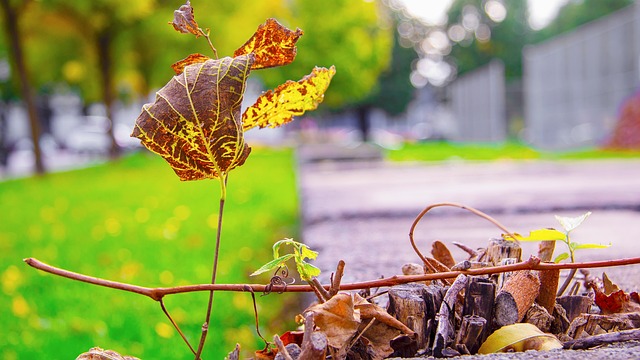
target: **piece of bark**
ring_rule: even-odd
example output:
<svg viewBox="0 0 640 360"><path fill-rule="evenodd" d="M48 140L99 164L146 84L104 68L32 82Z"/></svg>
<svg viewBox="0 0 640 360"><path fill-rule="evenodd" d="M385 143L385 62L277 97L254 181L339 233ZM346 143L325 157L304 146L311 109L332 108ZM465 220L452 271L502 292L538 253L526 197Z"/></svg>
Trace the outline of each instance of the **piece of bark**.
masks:
<svg viewBox="0 0 640 360"><path fill-rule="evenodd" d="M534 325L544 332L549 332L554 319L552 315L545 308L538 304L534 303L528 310L524 317L523 321Z"/></svg>
<svg viewBox="0 0 640 360"><path fill-rule="evenodd" d="M492 329L496 330L504 326L513 324L518 321L518 309L517 304L512 294L508 292L499 292L496 296L495 300L494 311L493 324Z"/></svg>
<svg viewBox="0 0 640 360"><path fill-rule="evenodd" d="M476 354L480 346L484 341L483 337L486 332L485 330L489 328L487 319L477 315L466 315L462 318L462 322L456 338L456 349L462 352L465 351L470 354Z"/></svg>
<svg viewBox="0 0 640 360"><path fill-rule="evenodd" d="M415 332L415 338L417 342L418 349L424 349L427 345L428 341L427 328L427 321L426 317L427 311L427 306L423 294L428 286L421 284L404 284L389 288L389 300L388 313L393 316L408 327Z"/></svg>
<svg viewBox="0 0 640 360"><path fill-rule="evenodd" d="M417 342L413 338L406 335L401 335L393 339L392 338L390 345L394 351L390 356L391 357L410 358L415 356L418 351Z"/></svg>
<svg viewBox="0 0 640 360"><path fill-rule="evenodd" d="M302 360L323 360L326 358L327 338L322 332L314 332L313 329L315 325L313 319L313 313L310 312L305 315L305 321L304 323L305 327L303 339L301 348L302 348L299 359Z"/></svg>
<svg viewBox="0 0 640 360"><path fill-rule="evenodd" d="M455 329L453 321L458 295L459 292L465 288L468 279L467 275L459 274L453 283L447 291L444 297L437 316L437 327L432 352L434 357L443 357L443 351L452 344L454 339Z"/></svg>
<svg viewBox="0 0 640 360"><path fill-rule="evenodd" d="M584 313L588 313L593 301L590 297L586 296L574 295L569 296L565 296L557 298L556 301L565 309L569 322L571 322L578 316Z"/></svg>
<svg viewBox="0 0 640 360"><path fill-rule="evenodd" d="M571 323L567 331L567 335L573 339L577 339L600 334L616 331L640 328L640 313L622 313L618 314L601 315L597 314L583 314L575 318Z"/></svg>
<svg viewBox="0 0 640 360"><path fill-rule="evenodd" d="M566 310L559 304L557 302L554 308L554 312L552 313L553 319L552 326L551 324L550 332L555 335L564 335L569 327L570 323L571 323L568 319L566 315Z"/></svg>
<svg viewBox="0 0 640 360"><path fill-rule="evenodd" d="M518 317L516 322L519 322L523 319L526 312L538 296L540 287L540 281L534 271L530 270L523 270L521 271L517 271L504 285L497 296L496 301L500 293L507 293L511 294L517 306Z"/></svg>
<svg viewBox="0 0 640 360"><path fill-rule="evenodd" d="M538 249L538 253L537 257L539 258L541 262L551 262L553 257L553 253L555 249L555 245L556 241L541 241L539 244Z"/></svg>
<svg viewBox="0 0 640 360"><path fill-rule="evenodd" d="M567 341L563 345L563 349L572 349L576 350L581 349L588 349L599 346L616 342L621 342L634 340L639 341L640 339L640 329L634 329L630 330L627 330L590 336L580 339Z"/></svg>
<svg viewBox="0 0 640 360"><path fill-rule="evenodd" d="M450 251L447 247L443 242L439 240L435 240L432 244L432 248L431 252L434 258L444 265L449 268L453 267L456 263Z"/></svg>
<svg viewBox="0 0 640 360"><path fill-rule="evenodd" d="M560 270L555 269L553 270L544 270L538 272L538 276L540 280L540 288L539 293L536 299L536 303L545 308L550 315L552 313L555 306L556 300L556 295L558 288L559 278L560 274Z"/></svg>
<svg viewBox="0 0 640 360"><path fill-rule="evenodd" d="M503 259L515 258L517 263L521 261L521 248L519 244L514 241L509 241L502 238L491 238L489 242L486 253L487 261L492 263L496 266L501 264Z"/></svg>
<svg viewBox="0 0 640 360"><path fill-rule="evenodd" d="M277 353L274 360L295 360L289 352L289 349L293 349L294 348L290 346L288 350L278 335L274 335L273 339L278 349L278 355ZM295 345L297 348L297 344L288 344L291 345Z"/></svg>
<svg viewBox="0 0 640 360"><path fill-rule="evenodd" d="M464 304L462 313L463 317L468 316L479 316L486 320L486 324L491 324L493 317L495 294L495 284L488 279L477 276L469 277L466 288ZM485 326L479 338L479 343L484 342L490 331L490 326ZM467 348L470 352L473 349ZM475 351L470 353L475 354Z"/></svg>
<svg viewBox="0 0 640 360"><path fill-rule="evenodd" d="M295 360L299 360L300 358L301 351L302 351L299 345L295 343L290 343L285 346L287 353L290 357L291 359ZM279 351L276 355L274 359L275 360L285 360L284 354L283 354Z"/></svg>

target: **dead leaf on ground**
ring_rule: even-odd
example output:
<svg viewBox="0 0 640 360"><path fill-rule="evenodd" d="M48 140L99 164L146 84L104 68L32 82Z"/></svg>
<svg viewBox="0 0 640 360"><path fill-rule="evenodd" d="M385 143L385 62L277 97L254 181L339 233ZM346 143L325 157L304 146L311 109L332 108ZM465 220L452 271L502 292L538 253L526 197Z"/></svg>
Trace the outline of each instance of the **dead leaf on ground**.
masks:
<svg viewBox="0 0 640 360"><path fill-rule="evenodd" d="M634 292L631 295L627 294L622 290L606 295L603 293L596 290L595 293L595 303L601 310L603 314L625 313L636 312L640 312L640 303L637 302L638 294Z"/></svg>
<svg viewBox="0 0 640 360"><path fill-rule="evenodd" d="M314 305L308 308L305 312L312 312L314 322L319 331L325 334L329 345L338 349L343 347L351 338L355 333L360 325L360 312L354 308L354 302L351 294L339 293L324 303Z"/></svg>
<svg viewBox="0 0 640 360"><path fill-rule="evenodd" d="M450 251L447 247L443 242L439 240L435 240L432 244L432 248L431 252L434 258L449 268L453 267L456 263Z"/></svg>
<svg viewBox="0 0 640 360"><path fill-rule="evenodd" d="M603 282L604 292L605 295L609 295L613 293L617 292L621 289L618 286L611 281L605 272L603 272L602 278Z"/></svg>

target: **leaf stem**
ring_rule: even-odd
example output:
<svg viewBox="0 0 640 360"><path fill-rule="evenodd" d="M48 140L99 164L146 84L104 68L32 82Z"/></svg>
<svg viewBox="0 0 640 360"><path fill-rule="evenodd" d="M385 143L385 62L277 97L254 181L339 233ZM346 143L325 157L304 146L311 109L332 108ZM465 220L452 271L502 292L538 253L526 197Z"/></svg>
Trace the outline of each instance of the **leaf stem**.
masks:
<svg viewBox="0 0 640 360"><path fill-rule="evenodd" d="M208 43L214 54L215 59L218 59L218 56L217 49L214 47L210 38L210 29L203 30L200 28L198 28L198 30L203 37L205 37Z"/></svg>
<svg viewBox="0 0 640 360"><path fill-rule="evenodd" d="M219 203L218 219L217 223L216 240L212 272L211 285L215 285L216 281L218 265L220 244L221 242L221 236L223 213L226 196L226 191L227 175L225 174L220 177L221 195ZM200 359L204 346L208 332L209 324L211 316L214 297L214 291L213 289L209 291L209 297L205 319L205 321L202 326L202 331L198 348L195 354L195 360Z"/></svg>
<svg viewBox="0 0 640 360"><path fill-rule="evenodd" d="M562 296L570 284L574 277L577 270L576 268L572 268L563 283L558 290L556 296L558 297ZM575 255L574 250L571 243L568 231L566 235L566 240L564 241L567 246L569 250L570 258L571 263L575 263Z"/></svg>

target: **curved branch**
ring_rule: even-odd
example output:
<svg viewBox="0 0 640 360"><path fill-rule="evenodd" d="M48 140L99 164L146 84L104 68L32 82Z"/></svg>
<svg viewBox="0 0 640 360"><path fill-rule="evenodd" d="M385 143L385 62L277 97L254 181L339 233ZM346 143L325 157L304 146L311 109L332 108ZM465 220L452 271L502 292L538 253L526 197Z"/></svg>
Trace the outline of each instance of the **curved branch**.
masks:
<svg viewBox="0 0 640 360"><path fill-rule="evenodd" d="M551 263L541 263L539 259L533 256L526 261L514 264L458 271L453 271L420 275L398 275L387 278L339 285L341 290L357 290L382 287L388 287L408 283L432 280L438 280L454 278L461 274L468 275L483 275L523 270L543 270L610 267L640 264L640 257L588 262L555 264ZM151 288L116 282L88 276L57 268L46 264L34 258L28 258L24 260L28 265L45 272L63 277L96 285L135 293L149 297L157 301L168 295L204 291L230 291L241 292L250 289L256 292L265 292L268 285L256 284L203 284L164 288ZM273 291L292 292L310 292L314 291L310 285L290 285L279 289L272 289ZM330 285L324 285L324 288L329 289Z"/></svg>
<svg viewBox="0 0 640 360"><path fill-rule="evenodd" d="M428 206L418 214L416 218L412 224L410 229L409 236L410 242L414 250L420 259L428 266L430 266L428 261L418 248L414 240L413 234L415 229L417 225L427 212L437 207L444 207L446 206L459 208L470 212L487 220L503 231L513 239L518 242L515 236L498 221L487 214L474 208L460 204L454 203L444 202L446 203L439 203L433 204Z"/></svg>

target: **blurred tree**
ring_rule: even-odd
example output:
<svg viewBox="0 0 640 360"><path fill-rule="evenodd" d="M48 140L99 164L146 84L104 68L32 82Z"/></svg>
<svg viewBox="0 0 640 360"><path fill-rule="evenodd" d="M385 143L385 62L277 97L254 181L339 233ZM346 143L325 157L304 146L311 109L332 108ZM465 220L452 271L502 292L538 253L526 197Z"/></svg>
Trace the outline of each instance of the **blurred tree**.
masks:
<svg viewBox="0 0 640 360"><path fill-rule="evenodd" d="M157 6L155 0L139 0L135 1L119 0L95 0L91 1L77 0L42 0L42 18L31 17L35 21L40 21L40 25L35 27L42 31L43 25L42 20L46 19L51 23L45 24L50 26L52 22L65 24L64 29L68 30L65 36L57 32L55 44L61 43L74 48L70 51L80 56L70 62L68 54L61 56L59 50L53 54L58 54L58 58L69 60L61 67L67 79L74 80L82 78L86 60L93 59L97 67L97 71L100 97L105 107L106 116L110 123L108 134L111 141L111 149L110 154L113 158L118 155L119 149L114 135L113 112L113 104L116 98L115 92L116 88L114 72L120 59L116 59L116 41L127 28L147 17ZM83 54L77 53L84 50ZM95 86L93 81L90 86ZM46 37L47 33L41 34Z"/></svg>
<svg viewBox="0 0 640 360"><path fill-rule="evenodd" d="M304 35L298 43L298 52L295 62L284 68L270 69L259 74L267 87L272 87L288 79L297 79L310 72L314 66L327 66L335 65L337 71L327 92L324 103L328 108L341 109L360 106L378 87L379 76L390 66L394 29L386 11L379 2L371 1L336 0L326 1L293 0L288 2L288 13L278 18L286 25L293 28L298 27L304 30Z"/></svg>
<svg viewBox="0 0 640 360"><path fill-rule="evenodd" d="M30 1L18 1L0 0L0 6L2 10L4 23L4 31L6 35L11 60L14 71L18 78L13 81L18 83L22 98L25 104L27 111L30 125L34 154L35 170L37 174L42 174L45 172L39 140L40 136L40 123L36 107L34 93L31 84L29 71L25 60L24 49L24 43L22 39L20 24L21 16L29 5Z"/></svg>
<svg viewBox="0 0 640 360"><path fill-rule="evenodd" d="M555 19L545 27L534 34L534 42L540 42L560 34L571 30L581 25L606 15L630 5L634 3L634 0L611 0L607 1L591 0L583 0L579 1L571 1L564 5L559 11Z"/></svg>
<svg viewBox="0 0 640 360"><path fill-rule="evenodd" d="M521 53L524 46L529 42L532 31L528 24L527 17L527 2L518 0L455 0L447 13L448 19L448 35L454 42L450 55L457 68L457 73L461 74L487 64L494 58L499 58L505 64L505 76L509 79L520 78L522 74L522 58Z"/></svg>
<svg viewBox="0 0 640 360"><path fill-rule="evenodd" d="M363 141L368 141L370 128L369 119L369 114L372 109L377 108L384 110L390 116L395 116L404 112L413 97L415 89L410 82L409 78L412 71L412 63L418 59L418 55L412 47L405 47L400 44L400 35L396 30L394 38L391 63L389 67L382 72L374 89L367 97L357 104L358 123L362 136Z"/></svg>
<svg viewBox="0 0 640 360"><path fill-rule="evenodd" d="M34 70L34 82L38 88L64 82L79 91L85 103L100 101L105 105L108 119L112 119L112 105L118 96L133 98L144 96L165 84L173 74L170 65L194 52L212 55L206 41L176 32L168 22L172 21L173 11L184 1L172 2L157 0L43 0L34 2L30 11L24 13L27 65ZM324 103L335 109L360 102L374 89L379 75L389 64L392 42L392 28L376 2L366 1L333 0L320 3L306 0L281 0L258 2L223 0L214 2L194 0L192 4L198 24L203 28L210 27L212 40L221 56L229 56L251 36L257 27L269 17L274 17L288 27L304 29L305 33L298 44L298 57L291 66L255 72L255 76L262 78L267 87L272 87L287 79L298 79L309 73L314 66L336 65L338 72ZM112 133L113 154L117 149Z"/></svg>

